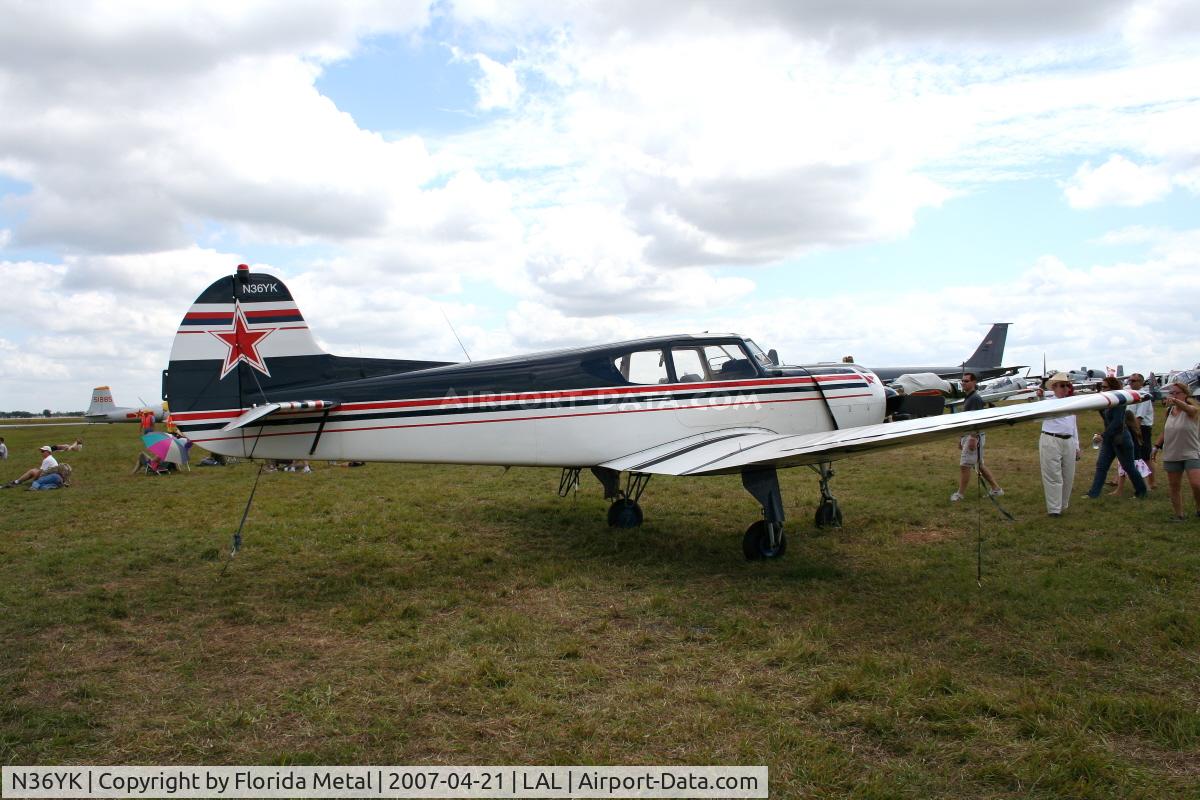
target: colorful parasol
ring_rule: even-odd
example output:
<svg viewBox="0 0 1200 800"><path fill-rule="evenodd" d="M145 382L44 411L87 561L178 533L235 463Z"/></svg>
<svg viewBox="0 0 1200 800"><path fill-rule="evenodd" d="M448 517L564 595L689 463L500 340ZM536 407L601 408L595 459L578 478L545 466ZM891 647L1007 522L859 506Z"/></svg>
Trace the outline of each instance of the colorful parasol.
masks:
<svg viewBox="0 0 1200 800"><path fill-rule="evenodd" d="M181 467L187 465L188 459L187 449L174 437L164 433L149 433L141 436L145 449L160 461L173 463Z"/></svg>

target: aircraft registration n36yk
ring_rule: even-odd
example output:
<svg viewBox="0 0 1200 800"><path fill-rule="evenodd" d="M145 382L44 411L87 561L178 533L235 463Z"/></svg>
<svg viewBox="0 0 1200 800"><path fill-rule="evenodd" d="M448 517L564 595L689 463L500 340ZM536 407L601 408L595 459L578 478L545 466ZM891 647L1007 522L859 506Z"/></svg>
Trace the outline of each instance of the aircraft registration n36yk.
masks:
<svg viewBox="0 0 1200 800"><path fill-rule="evenodd" d="M595 474L611 501L608 524L627 528L642 524L641 496L652 474L696 476L737 473L764 511L742 538L747 558L778 558L787 547L777 469L808 465L818 473L823 498L816 512L817 524L841 524L841 513L829 489L832 461L852 455L1022 421L1139 401L1143 395L1127 390L887 423L889 393L874 372L853 364L779 365L751 340L734 334L663 336L472 363L339 357L320 350L290 292L280 279L239 266L236 274L219 278L200 295L179 325L162 385L176 425L194 441L219 454L249 458L350 460L558 467L564 470L559 491L574 487L583 467Z"/></svg>

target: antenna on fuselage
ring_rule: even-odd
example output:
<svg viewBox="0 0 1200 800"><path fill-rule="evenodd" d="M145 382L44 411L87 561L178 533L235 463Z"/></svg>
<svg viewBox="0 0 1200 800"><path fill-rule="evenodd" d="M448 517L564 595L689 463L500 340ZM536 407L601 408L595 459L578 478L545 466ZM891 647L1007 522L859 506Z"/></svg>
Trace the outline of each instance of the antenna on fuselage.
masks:
<svg viewBox="0 0 1200 800"><path fill-rule="evenodd" d="M444 308L439 307L447 324L463 352L469 362L473 361L472 360L444 309Z"/></svg>

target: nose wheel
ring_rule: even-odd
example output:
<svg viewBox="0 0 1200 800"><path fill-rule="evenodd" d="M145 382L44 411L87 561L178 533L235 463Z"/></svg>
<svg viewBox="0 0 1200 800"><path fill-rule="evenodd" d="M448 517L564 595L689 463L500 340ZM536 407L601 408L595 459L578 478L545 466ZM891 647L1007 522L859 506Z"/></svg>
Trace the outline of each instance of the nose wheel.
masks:
<svg viewBox="0 0 1200 800"><path fill-rule="evenodd" d="M819 528L828 527L841 528L843 519L838 503L829 489L829 482L834 474L830 463L826 462L812 467L819 475L819 486L821 494L821 501L816 510L814 517L815 526Z"/></svg>
<svg viewBox="0 0 1200 800"><path fill-rule="evenodd" d="M828 527L841 528L843 519L842 513L836 500L832 497L827 500L823 500L816 510L814 520L816 527L821 528Z"/></svg>

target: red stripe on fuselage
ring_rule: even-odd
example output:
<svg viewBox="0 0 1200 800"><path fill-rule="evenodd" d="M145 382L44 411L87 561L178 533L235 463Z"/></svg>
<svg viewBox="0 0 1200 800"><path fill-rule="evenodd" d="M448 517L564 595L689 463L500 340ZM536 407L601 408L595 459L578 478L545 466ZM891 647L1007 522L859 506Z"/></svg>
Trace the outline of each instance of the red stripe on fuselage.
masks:
<svg viewBox="0 0 1200 800"><path fill-rule="evenodd" d="M456 421L428 423L416 423L348 428L325 428L323 435L347 432L436 427L557 419L666 411L677 411L710 408L727 408L727 405L711 404L704 406L689 406L590 412L581 412L566 414ZM302 435L312 436L313 430L267 433L260 433L255 436L242 436L201 438L189 439L196 443ZM820 397L757 401L761 405L769 404L816 401ZM833 399L844 399L856 397L871 397L870 392L865 394L843 395ZM296 424L316 424L315 419Z"/></svg>

